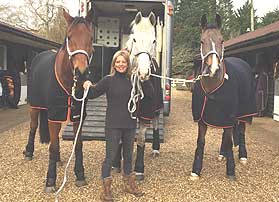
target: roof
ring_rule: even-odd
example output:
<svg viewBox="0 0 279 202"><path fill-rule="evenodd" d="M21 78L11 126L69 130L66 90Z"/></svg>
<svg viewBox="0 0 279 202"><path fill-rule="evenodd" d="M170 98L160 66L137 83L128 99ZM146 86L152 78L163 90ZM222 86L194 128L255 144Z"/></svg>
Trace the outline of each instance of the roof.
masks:
<svg viewBox="0 0 279 202"><path fill-rule="evenodd" d="M243 34L237 37L231 39L227 41L225 41L225 45L226 51L230 51L235 50L235 53L236 52L238 48L241 52L240 48L246 46L244 47L250 46L250 48L251 49L263 48L265 47L278 45L279 27L279 21L277 21L273 23L264 27L257 29L254 31ZM249 48L244 50L247 51ZM254 45L258 44L257 45L257 46ZM269 42L271 43L266 43Z"/></svg>
<svg viewBox="0 0 279 202"><path fill-rule="evenodd" d="M31 33L19 28L17 28L13 26L6 23L0 21L0 40L8 41L10 42L17 43L34 47L44 49L51 49L55 48L55 49L61 46L62 45L53 41L48 40L44 38Z"/></svg>

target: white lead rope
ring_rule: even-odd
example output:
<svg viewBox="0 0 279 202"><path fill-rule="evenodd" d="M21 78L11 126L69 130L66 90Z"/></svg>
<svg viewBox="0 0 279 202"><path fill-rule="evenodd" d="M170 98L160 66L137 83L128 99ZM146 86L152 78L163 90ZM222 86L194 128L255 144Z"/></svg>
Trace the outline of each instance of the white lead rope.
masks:
<svg viewBox="0 0 279 202"><path fill-rule="evenodd" d="M89 90L89 85L84 91L83 97L81 99L77 99L74 95L74 99L76 99L78 101L82 101L81 111L80 122L76 133L74 142L72 151L68 161L66 165L66 167L64 173L64 178L62 184L59 189L55 192L55 202L58 202L58 197L60 192L61 192L65 185L67 180L67 170L69 166L71 160L74 154L77 141L79 135L79 131L80 131L83 119L84 106L85 100L88 94Z"/></svg>

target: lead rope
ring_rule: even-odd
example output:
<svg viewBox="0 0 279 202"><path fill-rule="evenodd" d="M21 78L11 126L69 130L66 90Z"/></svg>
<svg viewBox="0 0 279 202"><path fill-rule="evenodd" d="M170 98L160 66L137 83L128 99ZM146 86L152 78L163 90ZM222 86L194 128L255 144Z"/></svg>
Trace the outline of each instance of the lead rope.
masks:
<svg viewBox="0 0 279 202"><path fill-rule="evenodd" d="M64 176L62 184L59 189L55 192L55 202L58 202L58 198L59 194L63 189L66 183L67 179L67 171L71 160L74 154L75 149L78 137L79 131L80 131L83 119L84 106L85 100L88 94L89 90L89 85L84 91L83 97L80 99L76 98L75 93L76 92L72 90L72 95L76 101L82 101L81 112L80 122L76 133L72 150L71 154L66 165L65 171L64 172ZM75 82L74 81L74 85L73 88L75 86Z"/></svg>
<svg viewBox="0 0 279 202"><path fill-rule="evenodd" d="M137 103L140 97L140 99L142 99L144 98L144 94L141 86L140 81L137 75L136 76L136 72L134 72L133 74L132 72L131 78L132 88L129 101L128 102L128 110L130 113L132 119L136 119L138 117L133 116L133 113L136 111Z"/></svg>

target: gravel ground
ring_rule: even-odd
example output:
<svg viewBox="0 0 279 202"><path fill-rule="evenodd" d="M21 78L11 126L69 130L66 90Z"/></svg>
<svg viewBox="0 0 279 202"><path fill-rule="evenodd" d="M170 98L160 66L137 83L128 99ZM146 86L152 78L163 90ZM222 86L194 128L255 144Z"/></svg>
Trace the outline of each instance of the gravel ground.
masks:
<svg viewBox="0 0 279 202"><path fill-rule="evenodd" d="M278 142L273 142L273 145L263 143L249 133L252 126L248 126L247 141L249 160L246 166L241 165L236 161L237 182L229 182L225 175L225 162L217 162L217 154L221 139L222 130L209 129L206 138L204 162L201 180L193 182L189 180L196 145L197 131L197 125L192 121L191 110L191 96L189 92L172 90L172 105L170 117L166 118L165 125L165 143L161 145L161 153L159 158L154 159L150 156L151 150L151 145L147 143L146 152L146 177L144 182L140 183L140 187L145 193L144 197L137 198L122 191L122 183L120 174L114 174L113 193L115 201L136 201L140 202L147 201L155 201L174 202L178 201L193 202L225 202L229 201L266 202L279 202L279 157ZM25 123L1 134L0 161L0 201L6 202L25 201L55 201L55 194L45 194L43 191L48 162L48 146L39 144L36 139L35 156L32 162L24 161L22 153L26 143L29 123ZM84 143L84 163L88 186L77 188L74 184L73 163L71 163L68 173L68 180L65 187L59 196L59 201L87 201L99 201L101 182L99 177L101 164L104 156L104 142L94 141ZM62 183L64 169L72 147L72 143L68 141L61 141L61 155L64 166L58 169L58 186ZM234 156L237 157L237 151Z"/></svg>

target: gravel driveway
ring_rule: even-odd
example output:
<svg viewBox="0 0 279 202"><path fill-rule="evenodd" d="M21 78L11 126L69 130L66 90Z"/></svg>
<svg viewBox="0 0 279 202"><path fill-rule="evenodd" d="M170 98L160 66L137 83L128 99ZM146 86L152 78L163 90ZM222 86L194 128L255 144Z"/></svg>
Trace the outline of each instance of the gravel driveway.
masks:
<svg viewBox="0 0 279 202"><path fill-rule="evenodd" d="M229 182L225 175L225 162L217 162L218 149L220 144L222 131L209 128L206 138L205 154L201 180L193 182L189 180L196 145L197 131L197 125L192 121L191 108L191 92L173 90L171 114L165 121L165 143L161 145L161 153L159 158L154 159L150 156L151 150L151 145L147 143L146 152L146 177L144 182L139 185L145 193L144 197L137 198L122 191L122 182L120 174L115 174L113 180L113 192L115 201L143 202L148 201L176 202L180 201L191 202L225 202L231 201L264 202L279 202L279 141L262 141L266 130L257 130L257 126L248 126L247 133L248 163L245 167L236 160L236 168L237 182ZM30 162L24 161L22 153L27 140L29 123L25 123L1 134L0 145L0 202L45 201L54 201L54 194L45 194L43 191L48 162L48 145L41 145L36 138L34 159ZM59 197L59 201L63 202L76 201L82 201L86 202L99 201L99 194L101 189L100 172L101 165L104 155L104 142L94 141L84 143L84 164L88 185L78 189L74 184L73 161L68 172L68 180L65 187ZM72 148L72 143L68 141L61 141L61 156L65 166L58 168L58 185L62 183L64 169ZM272 126L266 126L270 129L269 137L279 133L272 130ZM273 120L262 122L258 117L255 123L268 124ZM237 157L237 149L235 149L235 157Z"/></svg>

